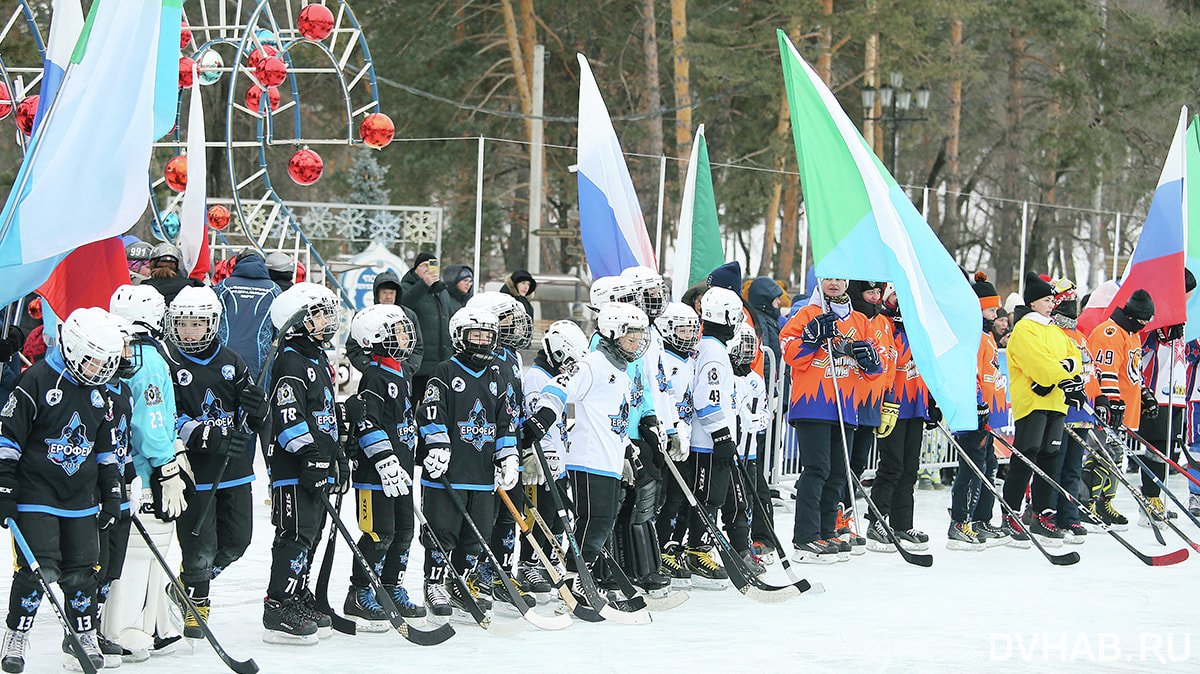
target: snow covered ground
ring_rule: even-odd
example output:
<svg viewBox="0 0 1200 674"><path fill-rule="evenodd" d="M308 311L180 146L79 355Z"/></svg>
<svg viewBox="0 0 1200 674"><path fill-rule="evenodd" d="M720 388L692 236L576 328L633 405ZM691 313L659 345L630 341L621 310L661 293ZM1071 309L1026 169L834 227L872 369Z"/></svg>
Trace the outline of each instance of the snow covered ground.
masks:
<svg viewBox="0 0 1200 674"><path fill-rule="evenodd" d="M564 632L526 631L510 639L497 638L471 625L456 625L457 635L441 646L421 648L393 633L335 636L313 647L286 647L261 643L261 606L267 578L271 534L263 480L256 482L255 538L245 558L227 570L213 586L213 627L227 651L239 659L252 657L264 672L426 671L448 666L457 670L534 671L557 664L578 671L684 670L723 671L811 671L958 672L970 670L1013 672L1196 671L1200 668L1200 552L1182 564L1161 568L1146 567L1106 534L1092 534L1083 546L1071 546L1083 559L1073 567L1053 567L1033 549L995 548L978 554L945 550L949 490L917 492L917 526L931 533L932 568L907 565L898 556L873 553L830 566L799 566L800 573L827 590L775 605L757 604L731 589L723 592L692 591L690 601L669 612L655 613L653 624L642 626L576 623ZM204 641L143 663L123 665L126 671L187 673L227 671ZM33 631L26 672L61 671L60 632L52 610L44 603ZM1126 537L1143 551L1159 553L1184 547L1179 538L1166 531L1167 548L1157 545L1150 530L1132 526ZM330 601L340 608L348 578L350 554L343 546L338 550ZM790 540L791 514L779 511L776 521L785 541ZM1136 511L1131 496L1120 496L1117 507L1128 516ZM1169 486L1186 499L1185 480L1174 476ZM419 570L406 579L411 592L420 592ZM787 582L781 567L769 570L768 581ZM1180 528L1199 541L1200 531L1181 518ZM10 577L0 579L6 597ZM345 508L350 527L353 509ZM168 558L178 560L175 547Z"/></svg>

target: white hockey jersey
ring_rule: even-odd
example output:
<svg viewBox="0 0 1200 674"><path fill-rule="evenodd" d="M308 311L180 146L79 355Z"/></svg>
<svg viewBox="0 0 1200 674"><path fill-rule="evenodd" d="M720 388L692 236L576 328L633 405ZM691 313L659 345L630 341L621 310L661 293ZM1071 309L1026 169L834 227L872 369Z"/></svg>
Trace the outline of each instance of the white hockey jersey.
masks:
<svg viewBox="0 0 1200 674"><path fill-rule="evenodd" d="M543 397L543 389L554 381L553 377L535 361L534 365L524 373L522 384L525 398L525 409L531 411L537 410ZM555 451L559 457L565 457L568 442L567 421L567 416L565 412L558 414L557 420L553 427L547 430L540 443L544 451Z"/></svg>
<svg viewBox="0 0 1200 674"><path fill-rule="evenodd" d="M694 413L695 419L692 424L691 452L711 453L713 448L712 435L722 428L727 428L732 434L735 429L735 407L732 400L735 376L732 371L726 346L714 337L706 336L701 338L696 348L696 371L692 388Z"/></svg>
<svg viewBox="0 0 1200 674"><path fill-rule="evenodd" d="M762 377L756 372L751 370L746 376L734 376L735 390L735 401L737 412L739 434L736 439L740 456L746 459L757 459L757 435L766 430L769 424L770 416L767 406L766 390Z"/></svg>
<svg viewBox="0 0 1200 674"><path fill-rule="evenodd" d="M675 400L672 381L666 371L667 361L667 353L664 347L661 335L656 327L650 330L649 346L643 357L643 361L650 379L649 386L657 419L663 424L668 431L668 436L675 433L675 425L679 420L678 411L674 404Z"/></svg>
<svg viewBox="0 0 1200 674"><path fill-rule="evenodd" d="M571 375L561 375L543 387L537 408L550 408L561 418L568 403L575 403L575 426L571 434L564 461L567 469L617 478L621 477L633 411L631 401L634 396L632 381L624 369L614 367L603 352L593 351L580 361L577 371Z"/></svg>

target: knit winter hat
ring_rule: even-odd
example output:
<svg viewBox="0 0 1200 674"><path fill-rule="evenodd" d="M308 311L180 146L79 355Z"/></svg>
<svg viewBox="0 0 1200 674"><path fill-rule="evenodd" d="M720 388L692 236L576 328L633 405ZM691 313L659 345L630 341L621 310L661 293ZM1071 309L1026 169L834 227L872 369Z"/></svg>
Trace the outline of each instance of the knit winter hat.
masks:
<svg viewBox="0 0 1200 674"><path fill-rule="evenodd" d="M975 273L972 288L980 299L981 309L992 307L1000 308L1000 303L999 296L993 284L988 281L988 277L986 273L980 271Z"/></svg>
<svg viewBox="0 0 1200 674"><path fill-rule="evenodd" d="M735 293L740 293L742 282L742 274L739 262L733 261L718 267L710 273L707 279L707 283L708 287L718 287L728 289Z"/></svg>
<svg viewBox="0 0 1200 674"><path fill-rule="evenodd" d="M1026 306L1031 306L1034 301L1056 295L1055 291L1051 284L1044 280L1037 274L1033 272L1027 272L1025 278L1025 284L1023 295L1024 302Z"/></svg>
<svg viewBox="0 0 1200 674"><path fill-rule="evenodd" d="M424 262L437 259L436 255L427 251L422 251L417 255L413 264L413 269L419 266Z"/></svg>
<svg viewBox="0 0 1200 674"><path fill-rule="evenodd" d="M1143 321L1149 321L1155 315L1155 308L1154 303L1149 293L1143 289L1136 289L1126 302L1123 308L1125 315L1130 318Z"/></svg>

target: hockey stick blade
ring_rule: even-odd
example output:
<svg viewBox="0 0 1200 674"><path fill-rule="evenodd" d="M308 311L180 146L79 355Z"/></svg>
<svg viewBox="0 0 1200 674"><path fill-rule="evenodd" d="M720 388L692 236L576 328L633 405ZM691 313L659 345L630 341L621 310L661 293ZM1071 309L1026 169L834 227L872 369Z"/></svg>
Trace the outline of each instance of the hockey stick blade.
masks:
<svg viewBox="0 0 1200 674"><path fill-rule="evenodd" d="M365 570L376 595L376 599L388 615L389 621L398 633L411 643L424 646L436 645L444 642L455 635L454 628L447 623L428 631L418 630L408 624L400 614L390 593L386 591L374 570L359 550L351 534L327 498L322 495L318 500L330 516L332 523L353 553L357 562Z"/></svg>
<svg viewBox="0 0 1200 674"><path fill-rule="evenodd" d="M319 611L330 618L332 628L337 632L353 636L357 631L357 625L354 621L336 613L330 604L328 597L328 587L331 576L337 535L336 529L331 527L317 581L315 596ZM336 503L334 509L340 513L342 499L342 495L338 494L335 498Z"/></svg>
<svg viewBox="0 0 1200 674"><path fill-rule="evenodd" d="M195 618L205 637L215 652L225 665L238 674L254 674L258 672L259 668L252 658L242 661L237 660L228 655L220 644L186 592L178 593L187 605L191 615ZM174 586L183 587L137 516L131 518L136 528Z"/></svg>
<svg viewBox="0 0 1200 674"><path fill-rule="evenodd" d="M799 578L793 570L784 548L772 523L768 521L767 527L781 564L795 588L801 593L811 591L815 593L824 592L823 586L819 583L814 586L805 579ZM744 490L752 494L757 508L763 512L767 510L757 492L750 488L751 480L744 464L735 457L735 466L746 486Z"/></svg>
<svg viewBox="0 0 1200 674"><path fill-rule="evenodd" d="M900 540L891 526L885 520L868 494L860 479L851 473L854 483L860 494L864 497L869 509L877 517L876 521L882 523L889 540L895 547L902 559L907 563L927 568L933 565L933 555L919 552L909 550L902 545Z"/></svg>

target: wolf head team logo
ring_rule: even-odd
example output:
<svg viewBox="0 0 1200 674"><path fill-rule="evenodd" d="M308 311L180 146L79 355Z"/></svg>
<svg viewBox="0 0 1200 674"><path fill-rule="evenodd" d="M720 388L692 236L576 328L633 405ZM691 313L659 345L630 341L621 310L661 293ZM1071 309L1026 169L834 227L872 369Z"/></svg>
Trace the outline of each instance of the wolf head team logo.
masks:
<svg viewBox="0 0 1200 674"><path fill-rule="evenodd" d="M188 386L192 381L192 375L189 370L182 369L176 374L177 382L182 386Z"/></svg>
<svg viewBox="0 0 1200 674"><path fill-rule="evenodd" d="M47 458L61 467L68 476L74 475L83 464L90 453L94 443L87 438L86 428L82 422L78 412L74 412L67 425L62 428L61 435L56 439L47 439Z"/></svg>
<svg viewBox="0 0 1200 674"><path fill-rule="evenodd" d="M81 591L77 591L74 596L70 601L70 605L79 613L85 613L90 607L93 601L91 595L86 595Z"/></svg>
<svg viewBox="0 0 1200 674"><path fill-rule="evenodd" d="M290 567L293 573L298 575L302 573L307 566L307 558L305 552L300 552L297 557L290 561Z"/></svg>
<svg viewBox="0 0 1200 674"><path fill-rule="evenodd" d="M506 407L506 412L510 417L515 419L520 416L520 412L519 405L515 391L511 383L509 383L506 389L504 398Z"/></svg>
<svg viewBox="0 0 1200 674"><path fill-rule="evenodd" d="M313 416L320 431L336 439L337 435L337 423L336 414L334 410L334 402L332 394L328 388L323 388L324 398L324 403L322 408L313 412Z"/></svg>
<svg viewBox="0 0 1200 674"><path fill-rule="evenodd" d="M236 373L234 366L230 364L222 366L221 373L224 379L229 380L233 380Z"/></svg>
<svg viewBox="0 0 1200 674"><path fill-rule="evenodd" d="M465 390L466 386L465 381L460 377L456 377L452 380L451 385L452 389L457 392L461 392Z"/></svg>
<svg viewBox="0 0 1200 674"><path fill-rule="evenodd" d="M388 394L390 398L395 399L399 397L399 390L397 384L394 382L388 382Z"/></svg>
<svg viewBox="0 0 1200 674"><path fill-rule="evenodd" d="M476 448L477 451L482 451L486 444L495 440L496 434L496 425L487 421L485 411L479 399L476 399L466 422L458 423L462 440Z"/></svg>
<svg viewBox="0 0 1200 674"><path fill-rule="evenodd" d="M0 416L7 418L12 417L15 412L17 404L17 399L14 393L10 393L6 403L0 412Z"/></svg>
<svg viewBox="0 0 1200 674"><path fill-rule="evenodd" d="M116 448L116 452L120 463L124 464L128 453L131 429L126 416L122 415L116 428L112 429L113 439L113 444Z"/></svg>
<svg viewBox="0 0 1200 674"><path fill-rule="evenodd" d="M40 604L41 598L39 591L35 590L26 597L22 597L20 601L23 611L32 612L37 609Z"/></svg>
<svg viewBox="0 0 1200 674"><path fill-rule="evenodd" d="M623 398L617 414L613 415L609 415L611 430L623 438L627 436L629 420L630 403Z"/></svg>
<svg viewBox="0 0 1200 674"><path fill-rule="evenodd" d="M660 359L657 365L656 382L660 393L667 391L670 385L667 375Z"/></svg>
<svg viewBox="0 0 1200 674"><path fill-rule="evenodd" d="M224 405L221 399L215 396L211 389L206 389L201 408L204 418L212 422L212 425L223 427L233 427L233 413L225 410Z"/></svg>
<svg viewBox="0 0 1200 674"><path fill-rule="evenodd" d="M643 379L643 373L639 367L634 377L630 404L633 408L640 408L643 403L644 390Z"/></svg>

